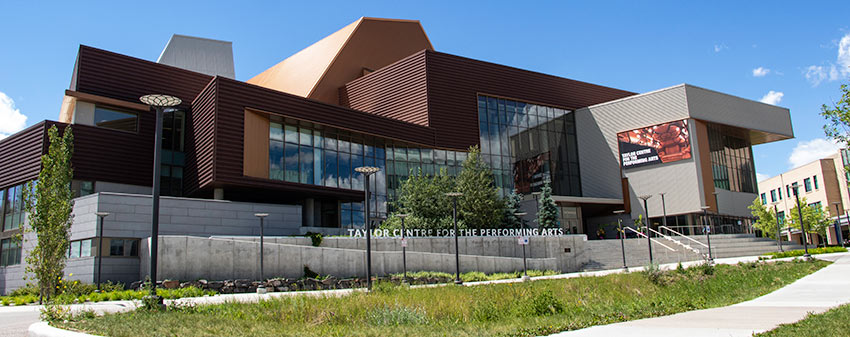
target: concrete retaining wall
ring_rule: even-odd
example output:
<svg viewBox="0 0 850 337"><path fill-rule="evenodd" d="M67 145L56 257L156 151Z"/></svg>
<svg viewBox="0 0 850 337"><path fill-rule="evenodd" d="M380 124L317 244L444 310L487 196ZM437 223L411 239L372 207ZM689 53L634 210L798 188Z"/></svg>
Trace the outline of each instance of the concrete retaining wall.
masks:
<svg viewBox="0 0 850 337"><path fill-rule="evenodd" d="M259 278L259 244L258 240L227 238L208 238L184 236L161 236L159 243L158 279L177 279L182 280ZM317 273L340 277L365 276L366 251L355 247L363 240L350 238L338 240L337 244L352 244L351 248L312 247L307 238L274 238L264 244L265 277L302 277L304 265ZM569 237L553 237L550 241L540 240L531 250L543 251L547 246L553 253L558 247L562 253L553 256L528 258L529 269L540 269L557 270L566 272L579 270L587 260L581 248L559 246L559 240L565 245L571 244L576 238L582 243L581 236ZM470 238L467 248L461 248L460 264L462 272L479 271L486 273L522 271L522 257L511 257L464 254L464 249L468 251L476 250L478 239L490 239L494 242L511 241L516 245L516 238ZM436 253L411 250L407 252L408 271L432 271L455 272L455 254L446 247L444 253ZM391 246L390 239L376 240L376 249L372 255L373 275L383 275L402 272L402 251ZM143 257L140 264L140 274L146 276L150 261ZM434 241L439 248L447 238L420 238L421 242ZM271 243L275 240L283 242L293 240L298 241L307 239L306 244ZM142 256L147 256L148 242L144 240L141 248ZM569 248L569 252L564 252L564 248Z"/></svg>

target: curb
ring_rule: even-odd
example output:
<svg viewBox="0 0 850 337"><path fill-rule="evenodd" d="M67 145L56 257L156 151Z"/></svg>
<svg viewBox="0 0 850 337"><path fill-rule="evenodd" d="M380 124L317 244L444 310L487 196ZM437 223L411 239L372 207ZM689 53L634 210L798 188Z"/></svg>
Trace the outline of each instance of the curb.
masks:
<svg viewBox="0 0 850 337"><path fill-rule="evenodd" d="M99 336L65 330L53 327L48 324L48 322L41 321L30 325L28 329L28 336L33 337L97 337Z"/></svg>

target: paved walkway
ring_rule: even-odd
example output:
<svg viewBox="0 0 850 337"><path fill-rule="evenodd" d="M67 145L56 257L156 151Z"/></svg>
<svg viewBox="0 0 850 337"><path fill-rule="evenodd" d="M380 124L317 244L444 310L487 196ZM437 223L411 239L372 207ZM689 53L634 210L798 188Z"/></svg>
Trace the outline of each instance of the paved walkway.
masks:
<svg viewBox="0 0 850 337"><path fill-rule="evenodd" d="M725 307L693 311L667 316L592 327L580 330L565 332L553 335L563 337L594 336L626 336L635 337L686 336L690 337L727 336L751 336L755 333L771 330L781 324L791 323L801 320L809 313L820 313L840 305L850 302L850 253L816 255L820 259L835 261L835 263L774 292L749 301Z"/></svg>

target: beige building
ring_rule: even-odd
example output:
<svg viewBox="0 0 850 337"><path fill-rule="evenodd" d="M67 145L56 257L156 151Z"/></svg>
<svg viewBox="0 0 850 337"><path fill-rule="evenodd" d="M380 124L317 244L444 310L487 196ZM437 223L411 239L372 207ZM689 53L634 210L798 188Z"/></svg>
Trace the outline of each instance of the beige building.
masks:
<svg viewBox="0 0 850 337"><path fill-rule="evenodd" d="M762 181L758 183L759 198L766 207L775 208L781 223L790 217L796 203L795 197L793 193L793 186L797 185L800 199L813 206L819 207L828 213L830 217L843 216L850 210L850 194L848 194L848 181L850 177L845 170L845 166L850 165L850 151L843 149L827 157L822 158ZM800 242L800 231L792 231L782 230L789 240ZM838 244L834 230L831 226L827 233L828 244ZM844 239L848 238L848 222L845 218L841 220ZM816 236L811 238L809 242L817 244L819 240Z"/></svg>

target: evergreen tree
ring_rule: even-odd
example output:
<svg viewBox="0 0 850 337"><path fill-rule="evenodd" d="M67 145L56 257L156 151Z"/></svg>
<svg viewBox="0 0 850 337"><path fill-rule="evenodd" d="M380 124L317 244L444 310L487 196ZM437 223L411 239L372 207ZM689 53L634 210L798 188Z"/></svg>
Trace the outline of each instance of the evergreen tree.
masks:
<svg viewBox="0 0 850 337"><path fill-rule="evenodd" d="M55 124L48 130L49 140L48 153L41 157L42 168L35 184L31 182L26 185L23 196L28 215L29 226L26 230L36 233L37 242L26 258L27 265L26 269L38 282L40 297L50 299L55 292L60 280L64 275L65 260L69 245L69 231L71 223L71 217L73 194L70 187L73 174L71 163L71 157L73 150L73 136L71 127L67 127L61 137Z"/></svg>
<svg viewBox="0 0 850 337"><path fill-rule="evenodd" d="M468 228L493 228L498 226L502 219L504 202L499 198L497 189L494 185L494 179L491 168L482 160L478 145L469 148L467 159L462 163L462 169L457 178L457 190L463 194L458 200L458 215Z"/></svg>
<svg viewBox="0 0 850 337"><path fill-rule="evenodd" d="M451 200L444 194L454 190L454 181L443 169L434 176L424 174L419 170L401 183L397 200L394 204L397 213L406 213L410 217L405 221L409 228L434 229L445 227L445 217L451 217Z"/></svg>
<svg viewBox="0 0 850 337"><path fill-rule="evenodd" d="M504 200L505 204L503 208L503 226L506 228L520 228L521 225L520 221L520 217L516 216L515 213L520 211L520 209L522 198L522 194L518 193L515 188Z"/></svg>
<svg viewBox="0 0 850 337"><path fill-rule="evenodd" d="M552 198L552 191L549 178L544 183L544 185L541 190L541 194L538 205L538 217L537 221L540 228L559 228L559 217L557 205Z"/></svg>

